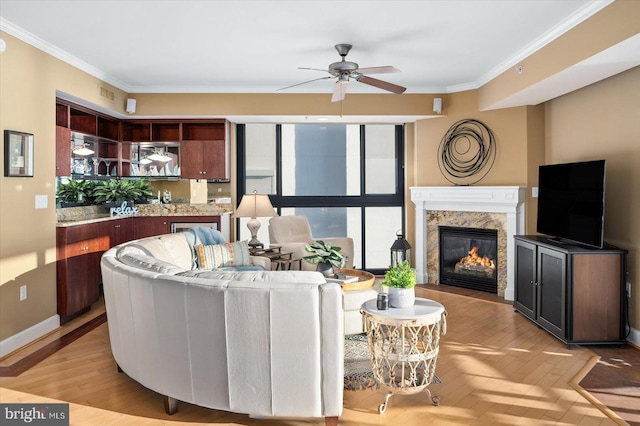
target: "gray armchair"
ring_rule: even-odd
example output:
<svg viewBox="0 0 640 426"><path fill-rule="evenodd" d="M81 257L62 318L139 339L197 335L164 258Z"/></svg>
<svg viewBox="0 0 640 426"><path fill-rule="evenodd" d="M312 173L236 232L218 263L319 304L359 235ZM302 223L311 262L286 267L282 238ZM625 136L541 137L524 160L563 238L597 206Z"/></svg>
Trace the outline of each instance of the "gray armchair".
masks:
<svg viewBox="0 0 640 426"><path fill-rule="evenodd" d="M293 258L301 258L310 254L304 250L307 244L312 244L315 239L312 237L311 230L308 220L305 216L279 216L269 219L269 234L270 244L282 246L282 252L292 252ZM354 260L353 255L354 251L354 247L352 238L346 237L333 237L329 238L322 238L323 241L329 242L333 245L341 247L341 251L347 258L347 268L352 268ZM317 266L304 261L302 261L302 270L315 270Z"/></svg>

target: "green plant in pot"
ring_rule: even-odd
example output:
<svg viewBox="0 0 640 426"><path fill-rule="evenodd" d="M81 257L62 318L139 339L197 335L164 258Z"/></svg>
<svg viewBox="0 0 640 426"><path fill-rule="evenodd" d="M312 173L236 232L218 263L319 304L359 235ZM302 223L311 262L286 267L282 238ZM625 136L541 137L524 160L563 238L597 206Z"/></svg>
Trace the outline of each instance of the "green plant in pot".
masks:
<svg viewBox="0 0 640 426"><path fill-rule="evenodd" d="M321 240L317 240L313 244L305 246L305 251L313 254L302 258L309 263L318 265L318 271L322 272L324 276L333 276L334 274L333 267L340 267L343 262L344 256L341 252L341 247L335 246L329 242L325 242Z"/></svg>
<svg viewBox="0 0 640 426"><path fill-rule="evenodd" d="M149 204L149 199L152 198L154 192L151 184L146 180L141 179L139 180L132 181L134 188L138 191L137 198L133 199L136 204Z"/></svg>
<svg viewBox="0 0 640 426"><path fill-rule="evenodd" d="M104 205L107 210L111 207L120 205L125 201L132 204L134 200L138 198L139 192L135 187L132 181L127 180L109 179L110 180L103 181L96 185L93 192L95 203Z"/></svg>
<svg viewBox="0 0 640 426"><path fill-rule="evenodd" d="M70 207L88 205L92 199L92 181L76 180L71 179L66 183L60 183L57 188L56 195L57 200L60 202L61 207Z"/></svg>
<svg viewBox="0 0 640 426"><path fill-rule="evenodd" d="M414 270L406 260L391 267L386 271L384 280L379 284L388 288L389 298L389 305L394 308L405 308L413 305L415 301L415 296L416 274Z"/></svg>

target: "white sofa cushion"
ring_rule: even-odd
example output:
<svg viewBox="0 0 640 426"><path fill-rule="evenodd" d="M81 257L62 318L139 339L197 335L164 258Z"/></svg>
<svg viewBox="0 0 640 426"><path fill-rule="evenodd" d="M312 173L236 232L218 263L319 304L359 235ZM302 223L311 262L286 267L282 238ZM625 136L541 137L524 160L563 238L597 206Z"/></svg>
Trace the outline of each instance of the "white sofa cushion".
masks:
<svg viewBox="0 0 640 426"><path fill-rule="evenodd" d="M169 263L176 265L186 270L192 269L192 252L184 233L173 233L150 237L138 240L123 247L132 246L128 249L136 249L145 252L144 254ZM123 248L116 253L118 257L127 253L127 249Z"/></svg>
<svg viewBox="0 0 640 426"><path fill-rule="evenodd" d="M118 259L124 264L146 270L150 270L162 274L167 274L174 275L185 271L185 269L171 263L163 261L153 257L141 254L122 254Z"/></svg>

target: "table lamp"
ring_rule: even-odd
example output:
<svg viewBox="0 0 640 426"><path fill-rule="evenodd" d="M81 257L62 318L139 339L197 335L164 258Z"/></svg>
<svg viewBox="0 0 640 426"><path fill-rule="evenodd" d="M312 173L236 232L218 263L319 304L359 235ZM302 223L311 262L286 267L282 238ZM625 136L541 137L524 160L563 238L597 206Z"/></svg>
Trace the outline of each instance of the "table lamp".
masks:
<svg viewBox="0 0 640 426"><path fill-rule="evenodd" d="M247 222L247 226L250 231L252 239L247 244L251 247L259 247L263 245L257 238L257 233L261 225L261 224L257 217L273 217L277 215L269 199L268 195L258 194L255 190L253 194L245 194L242 199L238 207L232 217L235 218L248 217L251 219Z"/></svg>

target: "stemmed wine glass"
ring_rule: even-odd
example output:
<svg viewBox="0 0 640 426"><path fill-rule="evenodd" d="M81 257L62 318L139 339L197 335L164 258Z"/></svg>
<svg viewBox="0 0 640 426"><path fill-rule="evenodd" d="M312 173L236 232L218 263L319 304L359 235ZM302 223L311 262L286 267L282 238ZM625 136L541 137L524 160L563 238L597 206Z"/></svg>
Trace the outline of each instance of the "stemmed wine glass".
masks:
<svg viewBox="0 0 640 426"><path fill-rule="evenodd" d="M97 157L93 157L95 158L92 158L93 168L93 174L97 176L99 173L99 165L100 161Z"/></svg>
<svg viewBox="0 0 640 426"><path fill-rule="evenodd" d="M106 165L106 171L105 175L108 176L110 175L110 168L111 160L106 160L106 159L102 161L104 161Z"/></svg>

